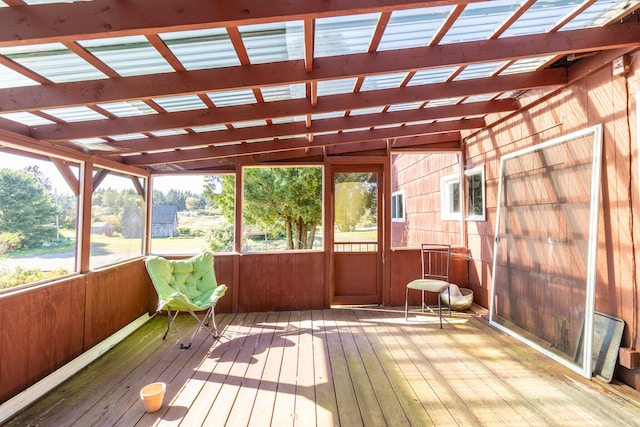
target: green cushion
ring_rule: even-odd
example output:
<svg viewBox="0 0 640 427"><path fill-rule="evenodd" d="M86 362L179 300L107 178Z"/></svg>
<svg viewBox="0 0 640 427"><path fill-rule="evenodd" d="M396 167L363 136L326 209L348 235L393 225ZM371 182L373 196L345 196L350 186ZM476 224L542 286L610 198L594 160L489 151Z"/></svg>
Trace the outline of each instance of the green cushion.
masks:
<svg viewBox="0 0 640 427"><path fill-rule="evenodd" d="M191 258L184 260L169 260L156 256L149 256L146 261L146 266L159 297L158 311L169 307L173 310L200 310L205 309L214 304L223 296L227 289L225 285L218 286L214 271L213 254L209 252L204 252Z"/></svg>

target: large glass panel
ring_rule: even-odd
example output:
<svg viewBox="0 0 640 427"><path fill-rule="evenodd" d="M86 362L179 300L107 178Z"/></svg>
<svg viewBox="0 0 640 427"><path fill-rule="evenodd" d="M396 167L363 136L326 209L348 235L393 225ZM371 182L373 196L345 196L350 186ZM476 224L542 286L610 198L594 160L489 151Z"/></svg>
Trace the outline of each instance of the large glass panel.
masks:
<svg viewBox="0 0 640 427"><path fill-rule="evenodd" d="M322 223L322 167L298 167L261 167L245 168L243 172L243 251L251 252L285 250L322 249L321 227ZM223 186L223 194L227 191Z"/></svg>
<svg viewBox="0 0 640 427"><path fill-rule="evenodd" d="M378 247L378 233L377 229L378 219L377 195L378 179L378 174L374 172L343 172L334 174L334 223L335 227L334 234L334 252L376 252Z"/></svg>
<svg viewBox="0 0 640 427"><path fill-rule="evenodd" d="M169 254L174 253L187 254L210 250L217 252L231 252L234 247L235 175L225 175L204 176L199 175L162 175L153 178L153 190L151 226L151 252L155 254ZM223 187L227 190L224 194L230 198L226 199L221 196Z"/></svg>
<svg viewBox="0 0 640 427"><path fill-rule="evenodd" d="M120 174L102 169L95 169L94 174L94 182L100 183L94 189L92 199L92 217L90 246L91 250L90 265L91 269L111 264L142 255L143 251L143 241L145 222L144 179L132 175Z"/></svg>
<svg viewBox="0 0 640 427"><path fill-rule="evenodd" d="M76 235L78 199L77 194L78 186L70 187L63 175L69 180L78 180L80 166L76 164L55 158L55 163L46 157L29 154L20 155L3 152L0 156L0 289L21 285L75 272L76 260Z"/></svg>
<svg viewBox="0 0 640 427"><path fill-rule="evenodd" d="M594 292L600 176L602 126L589 129L502 157L499 187L497 224L495 240L491 310L491 323L585 376L591 377L591 345L594 314Z"/></svg>

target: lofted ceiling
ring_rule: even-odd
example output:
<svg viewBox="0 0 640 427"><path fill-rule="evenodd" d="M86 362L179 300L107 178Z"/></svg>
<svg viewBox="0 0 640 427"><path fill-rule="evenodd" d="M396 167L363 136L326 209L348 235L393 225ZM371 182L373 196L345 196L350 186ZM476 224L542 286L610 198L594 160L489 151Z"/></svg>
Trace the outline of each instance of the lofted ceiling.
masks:
<svg viewBox="0 0 640 427"><path fill-rule="evenodd" d="M0 0L0 129L159 173L234 169L238 158L260 161L315 160L330 155L368 153L379 149L460 148L464 136L535 100L640 47L640 23L635 13L640 0L499 0L495 1L323 0L303 1L181 0L97 1Z"/></svg>

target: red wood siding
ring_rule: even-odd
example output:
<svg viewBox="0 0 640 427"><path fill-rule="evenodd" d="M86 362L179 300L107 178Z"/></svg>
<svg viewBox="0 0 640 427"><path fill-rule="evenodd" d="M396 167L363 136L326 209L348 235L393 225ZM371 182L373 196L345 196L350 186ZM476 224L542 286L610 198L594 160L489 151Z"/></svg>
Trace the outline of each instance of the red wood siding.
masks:
<svg viewBox="0 0 640 427"><path fill-rule="evenodd" d="M392 156L392 192L404 189L405 211L405 222L392 222L392 247L396 248L405 247L417 247L422 243L460 244L460 221L441 221L441 203L440 178L445 176L459 173L458 156L452 153L433 153L431 154L400 154Z"/></svg>
<svg viewBox="0 0 640 427"><path fill-rule="evenodd" d="M470 265L470 286L474 291L476 302L488 307L490 293L494 227L495 226L500 157L505 154L582 129L602 123L604 127L604 139L601 193L603 202L600 215L596 288L596 310L621 318L626 322L622 346L639 348L637 317L633 314L638 310L637 272L634 268L634 244L639 238L637 213L633 213L633 207L638 205L638 181L636 111L634 94L640 90L638 63L639 55L635 53L631 62L632 70L628 76L613 76L610 64L589 76L556 93L533 106L503 120L498 124L466 138L466 168L485 165L487 221L467 223L468 248L473 259ZM636 388L640 385L640 373L618 366L617 375ZM560 305L561 310L570 311L576 295L565 295L556 291L553 304ZM559 262L572 263L573 254L561 254ZM543 328L554 329L558 325L544 324ZM530 302L535 304L536 295L529 295ZM555 221L544 216L540 216L540 221ZM584 275L584 271L575 271L576 276ZM535 230L535 224L528 224L529 229ZM635 221L630 221L635 214Z"/></svg>

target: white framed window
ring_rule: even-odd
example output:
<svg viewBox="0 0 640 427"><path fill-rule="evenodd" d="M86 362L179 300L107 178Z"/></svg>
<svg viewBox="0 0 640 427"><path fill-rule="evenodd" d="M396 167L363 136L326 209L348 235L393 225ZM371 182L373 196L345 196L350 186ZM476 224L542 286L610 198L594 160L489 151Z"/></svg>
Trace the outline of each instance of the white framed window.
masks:
<svg viewBox="0 0 640 427"><path fill-rule="evenodd" d="M460 178L458 174L441 177L441 220L460 220L461 218L460 181Z"/></svg>
<svg viewBox="0 0 640 427"><path fill-rule="evenodd" d="M391 205L392 213L392 222L405 222L404 194L404 190L400 190L392 193Z"/></svg>
<svg viewBox="0 0 640 427"><path fill-rule="evenodd" d="M465 171L466 191L466 219L470 221L485 221L485 196L484 173L484 167L482 166Z"/></svg>

